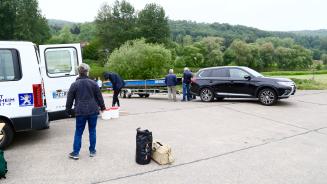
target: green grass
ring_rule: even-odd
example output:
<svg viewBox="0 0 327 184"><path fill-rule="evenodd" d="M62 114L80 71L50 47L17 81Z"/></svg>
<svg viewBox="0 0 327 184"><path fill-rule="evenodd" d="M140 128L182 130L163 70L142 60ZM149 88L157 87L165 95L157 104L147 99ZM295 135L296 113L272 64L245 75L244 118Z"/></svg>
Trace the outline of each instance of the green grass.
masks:
<svg viewBox="0 0 327 184"><path fill-rule="evenodd" d="M263 75L270 76L286 76L303 75L312 75L313 73L316 74L327 74L327 70L320 70L316 71L312 72L314 71L280 71L266 72L262 72Z"/></svg>
<svg viewBox="0 0 327 184"><path fill-rule="evenodd" d="M306 75L279 75L278 77L290 78L291 79L296 83L298 89L305 90L326 90L327 88L327 74L319 74L311 75L313 74L308 75L308 74ZM270 75L266 75L264 76L268 76ZM275 76L273 75L273 77L277 77Z"/></svg>

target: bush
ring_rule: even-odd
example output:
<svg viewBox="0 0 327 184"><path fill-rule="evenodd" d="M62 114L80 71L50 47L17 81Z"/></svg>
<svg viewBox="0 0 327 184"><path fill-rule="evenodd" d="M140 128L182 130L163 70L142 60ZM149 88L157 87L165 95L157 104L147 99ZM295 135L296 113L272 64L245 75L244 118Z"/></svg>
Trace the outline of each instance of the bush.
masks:
<svg viewBox="0 0 327 184"><path fill-rule="evenodd" d="M104 67L103 67L98 64L89 64L90 66L90 72L89 77L92 79L100 77L102 80L103 78L103 73L106 71Z"/></svg>
<svg viewBox="0 0 327 184"><path fill-rule="evenodd" d="M120 74L124 79L145 79L161 77L162 75L166 74L168 70L172 65L171 56L171 52L162 45L156 44L151 44L145 43L144 39L139 40L129 41L124 44L117 50L117 49L110 55L109 60L107 66L108 70L113 71Z"/></svg>

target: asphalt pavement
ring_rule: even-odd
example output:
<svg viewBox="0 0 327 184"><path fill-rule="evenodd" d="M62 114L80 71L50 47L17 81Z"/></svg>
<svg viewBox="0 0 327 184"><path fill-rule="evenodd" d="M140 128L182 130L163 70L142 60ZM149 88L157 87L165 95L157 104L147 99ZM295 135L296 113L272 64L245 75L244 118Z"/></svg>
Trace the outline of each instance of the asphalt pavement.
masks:
<svg viewBox="0 0 327 184"><path fill-rule="evenodd" d="M240 184L327 184L327 91L298 91L296 95L279 102L274 106L263 106L253 100L234 100L228 99L221 102L203 103L198 99L191 102L171 102L167 100L165 95L154 95L147 99L141 98L121 99L121 115L119 119L109 120L98 119L97 134L97 155L93 158L88 157L88 133L87 128L84 134L80 159L76 161L68 158L68 153L72 152L72 146L75 123L74 119L52 121L50 129L30 132L18 133L11 147L5 151L9 171L6 180L0 180L0 183L120 183L128 183L139 184L144 183L169 184L190 183ZM137 127L146 128L152 131L154 139L171 145L176 162L171 165L161 166L152 161L149 165L138 165L135 161L135 136ZM106 104L111 104L111 97L106 94L105 99Z"/></svg>

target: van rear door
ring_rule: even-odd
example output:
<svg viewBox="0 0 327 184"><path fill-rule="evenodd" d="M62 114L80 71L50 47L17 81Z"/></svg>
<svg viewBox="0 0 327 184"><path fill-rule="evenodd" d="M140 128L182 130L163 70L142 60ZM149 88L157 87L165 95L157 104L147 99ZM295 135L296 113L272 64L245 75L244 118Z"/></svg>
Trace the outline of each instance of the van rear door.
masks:
<svg viewBox="0 0 327 184"><path fill-rule="evenodd" d="M41 62L40 66L41 74L43 79L44 89L45 96L47 109L49 113L56 112L64 111L66 102L67 93L71 85L76 79L78 75L77 68L82 61L81 49L80 44L62 44L58 45L40 45L39 48Z"/></svg>

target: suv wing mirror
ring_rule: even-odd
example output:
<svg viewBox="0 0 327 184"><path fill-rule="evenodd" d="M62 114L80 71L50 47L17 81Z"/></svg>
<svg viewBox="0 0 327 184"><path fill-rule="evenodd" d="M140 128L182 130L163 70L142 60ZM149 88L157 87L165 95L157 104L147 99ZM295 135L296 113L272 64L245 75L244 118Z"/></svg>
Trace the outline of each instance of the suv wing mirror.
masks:
<svg viewBox="0 0 327 184"><path fill-rule="evenodd" d="M251 76L249 75L245 75L244 78L248 80L251 80Z"/></svg>

